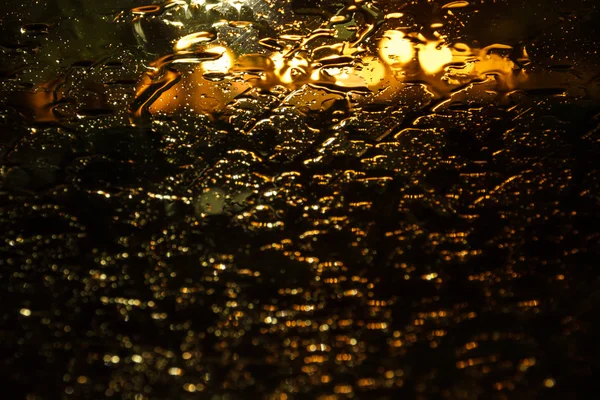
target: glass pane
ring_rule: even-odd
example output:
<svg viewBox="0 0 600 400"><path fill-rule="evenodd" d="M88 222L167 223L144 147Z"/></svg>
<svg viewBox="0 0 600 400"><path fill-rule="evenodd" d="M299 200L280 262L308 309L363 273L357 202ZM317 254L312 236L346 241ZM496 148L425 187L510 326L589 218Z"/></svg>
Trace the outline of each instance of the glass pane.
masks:
<svg viewBox="0 0 600 400"><path fill-rule="evenodd" d="M595 386L591 379L597 368L599 227L599 98L598 7L586 0L480 1L171 0L160 3L141 0L25 0L6 2L0 12L0 223L1 365L15 398L248 399L432 399L570 398Z"/></svg>

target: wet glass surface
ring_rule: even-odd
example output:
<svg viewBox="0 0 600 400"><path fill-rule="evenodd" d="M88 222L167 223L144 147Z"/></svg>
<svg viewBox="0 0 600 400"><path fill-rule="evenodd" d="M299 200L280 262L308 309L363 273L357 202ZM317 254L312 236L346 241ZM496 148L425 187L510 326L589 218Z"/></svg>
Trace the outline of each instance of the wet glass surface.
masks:
<svg viewBox="0 0 600 400"><path fill-rule="evenodd" d="M161 3L139 0L27 0L5 4L0 12L0 229L0 349L0 372L17 399L99 398L148 399L351 399L492 399L573 398L595 388L593 378L600 368L597 315L600 310L599 251L600 61L597 5L592 0L480 1L171 0Z"/></svg>

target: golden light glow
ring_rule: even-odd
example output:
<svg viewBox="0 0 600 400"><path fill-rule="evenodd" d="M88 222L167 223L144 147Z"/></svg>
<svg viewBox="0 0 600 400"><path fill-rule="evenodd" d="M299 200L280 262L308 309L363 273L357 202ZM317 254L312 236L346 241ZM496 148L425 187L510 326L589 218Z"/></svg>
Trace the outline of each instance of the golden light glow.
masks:
<svg viewBox="0 0 600 400"><path fill-rule="evenodd" d="M226 48L222 46L214 46L207 49L207 50L214 53L221 53L221 57L215 60L207 61L202 62L201 67L205 73L220 73L224 74L228 73L232 66L234 57L232 53Z"/></svg>
<svg viewBox="0 0 600 400"><path fill-rule="evenodd" d="M363 79L366 83L369 88L373 89L379 87L384 81L386 77L386 73L385 64L377 58L373 56L366 56L361 58L361 66L358 68L354 68L354 73Z"/></svg>
<svg viewBox="0 0 600 400"><path fill-rule="evenodd" d="M210 51L223 51L222 56L214 61L204 61L190 73L182 74L180 81L165 91L153 102L149 108L150 113L162 112L169 113L186 109L193 112L210 115L221 110L238 95L250 87L246 82L230 82L228 91L222 90L219 86L220 78L216 78L216 82L208 79L211 75L224 76L233 66L233 55L229 50L221 46L210 47ZM154 78L146 74L141 80L138 93L151 85Z"/></svg>
<svg viewBox="0 0 600 400"><path fill-rule="evenodd" d="M408 63L415 57L415 50L412 43L405 38L404 32L396 30L389 30L385 32L383 37L379 43L378 51L381 58L387 65L393 68L399 68Z"/></svg>
<svg viewBox="0 0 600 400"><path fill-rule="evenodd" d="M371 101L390 101L402 92L406 82L415 79L425 83L431 96L439 98L450 96L454 87L465 84L475 78L495 77L502 90L512 90L525 81L526 77L505 54L509 46L495 45L483 49L471 48L462 42L450 46L442 40L429 40L421 33L390 29L385 31L378 43L376 53L370 53L357 42L339 41L310 47L319 37L336 38L336 29L322 28L305 35L285 33L275 38L264 38L259 41L271 53L253 53L237 56L224 45L209 43L217 38L215 33L204 31L187 34L174 43L174 54L164 56L150 65L159 71L158 65L168 63L201 64L190 72L182 72L177 76L164 77L177 72L150 73L140 82L143 87L157 86L160 93L148 100L150 112L170 112L180 109L209 114L214 114L223 108L239 94L252 87L268 91L278 86L291 91L286 97L286 104L297 106L301 109L317 111L327 109L341 96L360 104ZM202 1L194 1L191 5L209 7ZM462 7L461 1L446 8ZM341 15L331 21L342 24ZM241 6L242 2L229 2L228 4ZM182 80L176 84L168 83L175 79ZM218 55L217 59L209 59L212 54ZM403 14L399 13L393 18L401 18ZM170 80L161 86L161 80Z"/></svg>
<svg viewBox="0 0 600 400"><path fill-rule="evenodd" d="M275 75L277 76L281 83L290 85L297 82L302 84L307 82L308 75L310 75L310 68L308 60L299 54L291 58L286 58L284 53L276 52L271 55L270 57L274 64L275 68Z"/></svg>
<svg viewBox="0 0 600 400"><path fill-rule="evenodd" d="M453 58L451 50L447 47L439 42L430 42L420 48L418 54L419 63L423 71L428 74L435 74L441 71L447 64L451 63Z"/></svg>

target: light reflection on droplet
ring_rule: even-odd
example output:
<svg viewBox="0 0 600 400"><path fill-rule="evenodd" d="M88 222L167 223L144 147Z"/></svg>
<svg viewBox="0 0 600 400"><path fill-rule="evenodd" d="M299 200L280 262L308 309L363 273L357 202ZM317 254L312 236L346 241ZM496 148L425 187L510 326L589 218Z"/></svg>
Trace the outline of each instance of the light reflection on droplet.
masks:
<svg viewBox="0 0 600 400"><path fill-rule="evenodd" d="M201 31L203 32L198 32L187 35L179 39L176 43L174 47L174 51L180 51L187 50L197 45L202 43L211 41L215 39L215 35L210 32Z"/></svg>
<svg viewBox="0 0 600 400"><path fill-rule="evenodd" d="M20 314L26 317L27 317L31 315L31 310L26 308L24 308L20 310Z"/></svg>

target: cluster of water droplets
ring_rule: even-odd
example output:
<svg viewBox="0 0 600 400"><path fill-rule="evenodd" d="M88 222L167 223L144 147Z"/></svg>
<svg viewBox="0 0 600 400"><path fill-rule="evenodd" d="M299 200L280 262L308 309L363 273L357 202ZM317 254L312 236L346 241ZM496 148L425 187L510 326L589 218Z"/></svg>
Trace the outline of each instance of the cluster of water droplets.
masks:
<svg viewBox="0 0 600 400"><path fill-rule="evenodd" d="M165 45L165 35L172 51L153 60L139 85L132 111L134 118L150 112L171 112L181 108L211 115L222 111L236 99L254 89L269 93L285 94L282 104L291 104L305 110L321 111L340 97L347 99L349 109L360 105L402 102L406 86L421 85L434 102L448 100L451 95L475 83L504 94L513 91L527 82L527 75L523 68L528 62L525 46L517 48L497 43L478 49L441 32L445 23L438 22L423 26L419 24L407 4L387 12L370 2L357 1L323 9L298 6L292 16L289 8L279 16L282 5L268 2L200 2L170 1L160 5L137 8L121 13L116 20L131 22L140 43L152 50ZM441 20L447 19L469 6L468 2L452 2L440 7Z"/></svg>
<svg viewBox="0 0 600 400"><path fill-rule="evenodd" d="M107 0L100 2L58 0L34 5L7 6L6 25L16 27L9 38L0 40L0 53L7 63L0 70L0 157L0 202L7 205L0 217L5 239L0 241L1 343L7 355L0 362L14 383L32 399L51 397L162 399L201 395L210 398L399 398L499 398L530 397L554 388L569 397L569 374L581 371L597 300L592 297L598 248L598 119L599 79L589 64L596 49L586 41L560 47L585 22L584 11L568 14L515 1L207 0Z"/></svg>

